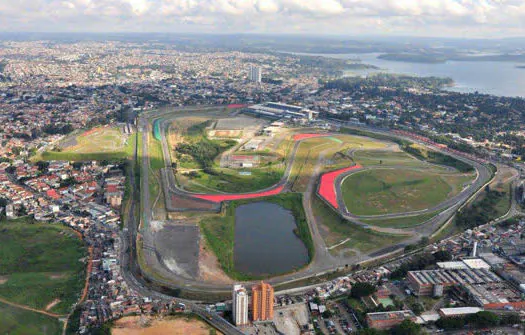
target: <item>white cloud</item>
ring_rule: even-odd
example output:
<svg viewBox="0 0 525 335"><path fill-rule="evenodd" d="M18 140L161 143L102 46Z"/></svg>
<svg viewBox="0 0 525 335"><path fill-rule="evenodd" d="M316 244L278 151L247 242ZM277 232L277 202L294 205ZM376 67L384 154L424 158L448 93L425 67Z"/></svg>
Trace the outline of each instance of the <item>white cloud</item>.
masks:
<svg viewBox="0 0 525 335"><path fill-rule="evenodd" d="M292 32L296 31L316 33L396 33L437 35L453 31L486 34L492 31L518 33L525 23L525 0L15 0L0 0L0 30L21 31L25 30L38 31L89 31L93 30L104 31L123 30L134 31L136 22L140 22L144 30L157 31L208 31L211 25L218 32L238 31L267 32Z"/></svg>

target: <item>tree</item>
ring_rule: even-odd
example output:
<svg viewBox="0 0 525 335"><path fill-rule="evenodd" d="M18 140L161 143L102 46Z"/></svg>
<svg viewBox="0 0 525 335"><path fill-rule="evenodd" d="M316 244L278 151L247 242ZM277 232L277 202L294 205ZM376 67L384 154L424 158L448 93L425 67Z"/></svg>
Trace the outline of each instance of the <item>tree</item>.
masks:
<svg viewBox="0 0 525 335"><path fill-rule="evenodd" d="M49 162L45 161L39 161L35 164L38 166L39 171L46 171L49 166Z"/></svg>
<svg viewBox="0 0 525 335"><path fill-rule="evenodd" d="M487 311L482 311L475 314L469 315L467 318L467 322L473 324L478 327L482 328L492 326L496 326L498 325L500 320L498 315L494 313Z"/></svg>
<svg viewBox="0 0 525 335"><path fill-rule="evenodd" d="M332 317L333 315L333 313L329 310L328 309L326 310L322 313L323 318L327 318L325 319Z"/></svg>
<svg viewBox="0 0 525 335"><path fill-rule="evenodd" d="M517 324L521 323L520 317L518 313L506 313L501 316L500 324L504 325L513 324Z"/></svg>
<svg viewBox="0 0 525 335"><path fill-rule="evenodd" d="M459 329L464 327L466 323L465 318L461 317L444 317L436 321L436 326L443 329L448 330L455 329Z"/></svg>
<svg viewBox="0 0 525 335"><path fill-rule="evenodd" d="M375 286L369 283L361 282L360 282L353 284L350 295L354 298L359 299L363 297L368 296L376 292L376 290L377 290Z"/></svg>
<svg viewBox="0 0 525 335"><path fill-rule="evenodd" d="M414 313L414 314L419 315L424 311L424 307L419 303L415 302L417 303L412 304L411 308Z"/></svg>
<svg viewBox="0 0 525 335"><path fill-rule="evenodd" d="M441 250L432 254L437 262L443 262L452 260L452 256L450 252L445 250Z"/></svg>
<svg viewBox="0 0 525 335"><path fill-rule="evenodd" d="M422 333L421 328L421 326L417 324L410 320L404 320L404 321L390 330L390 334L395 335L417 335Z"/></svg>

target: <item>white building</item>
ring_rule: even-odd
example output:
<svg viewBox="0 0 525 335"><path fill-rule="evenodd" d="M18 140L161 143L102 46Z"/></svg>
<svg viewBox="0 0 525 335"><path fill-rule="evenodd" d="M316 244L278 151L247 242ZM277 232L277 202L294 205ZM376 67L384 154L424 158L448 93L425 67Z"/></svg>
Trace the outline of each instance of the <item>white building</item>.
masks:
<svg viewBox="0 0 525 335"><path fill-rule="evenodd" d="M233 313L232 313L234 324L238 326L247 325L249 322L248 317L248 313L249 299L248 294L244 286L240 285L234 285L233 288Z"/></svg>
<svg viewBox="0 0 525 335"><path fill-rule="evenodd" d="M249 71L248 78L249 80L254 82L261 83L262 79L262 70L260 67L252 66L251 66Z"/></svg>

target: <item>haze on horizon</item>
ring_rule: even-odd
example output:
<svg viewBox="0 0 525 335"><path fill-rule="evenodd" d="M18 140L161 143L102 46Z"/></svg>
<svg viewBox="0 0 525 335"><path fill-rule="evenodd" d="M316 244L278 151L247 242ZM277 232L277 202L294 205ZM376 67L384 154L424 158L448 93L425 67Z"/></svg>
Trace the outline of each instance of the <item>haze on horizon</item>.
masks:
<svg viewBox="0 0 525 335"><path fill-rule="evenodd" d="M495 38L523 36L525 29L525 0L519 0L15 0L0 0L0 32L107 32L244 33L340 35L399 35L472 38Z"/></svg>

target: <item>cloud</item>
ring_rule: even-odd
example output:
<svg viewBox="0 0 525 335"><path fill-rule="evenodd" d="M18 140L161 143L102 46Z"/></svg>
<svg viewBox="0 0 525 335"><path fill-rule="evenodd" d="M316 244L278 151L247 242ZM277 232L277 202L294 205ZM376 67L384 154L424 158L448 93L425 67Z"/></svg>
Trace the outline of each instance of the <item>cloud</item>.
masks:
<svg viewBox="0 0 525 335"><path fill-rule="evenodd" d="M486 34L495 31L500 33L517 34L522 30L525 20L525 0L16 0L0 0L0 30L17 31L29 30L34 31L136 31L137 23L146 31L208 31L212 26L215 32L301 32L338 34L353 33L392 33L437 35L444 34L458 35L453 31Z"/></svg>

